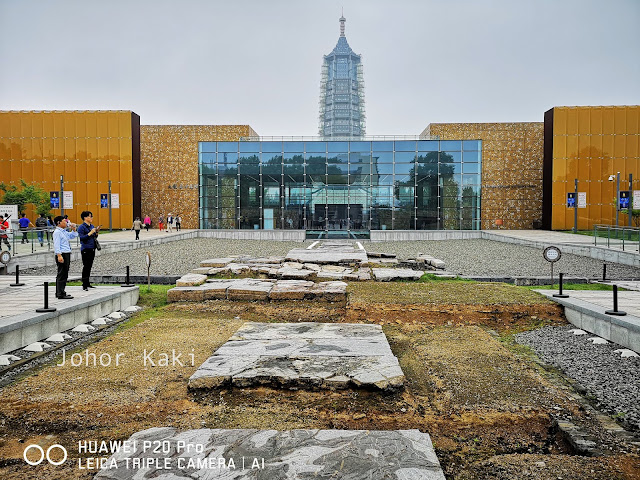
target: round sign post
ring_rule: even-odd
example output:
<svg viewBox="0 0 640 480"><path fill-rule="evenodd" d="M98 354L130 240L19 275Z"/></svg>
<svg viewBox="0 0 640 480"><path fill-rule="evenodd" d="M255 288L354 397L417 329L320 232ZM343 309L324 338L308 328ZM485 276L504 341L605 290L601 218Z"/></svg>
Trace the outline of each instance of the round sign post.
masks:
<svg viewBox="0 0 640 480"><path fill-rule="evenodd" d="M150 252L147 251L145 257L145 262L147 267L148 287L148 292L150 289L150 272L151 260L151 256Z"/></svg>
<svg viewBox="0 0 640 480"><path fill-rule="evenodd" d="M5 267L5 274L8 274L8 263L10 262L11 258L11 254L10 252L5 250L0 253L0 263L2 263Z"/></svg>
<svg viewBox="0 0 640 480"><path fill-rule="evenodd" d="M561 259L561 253L560 249L554 246L550 246L545 248L543 252L543 256L546 261L550 262L551 270L551 283L552 289L554 284L553 275L553 267L554 263Z"/></svg>

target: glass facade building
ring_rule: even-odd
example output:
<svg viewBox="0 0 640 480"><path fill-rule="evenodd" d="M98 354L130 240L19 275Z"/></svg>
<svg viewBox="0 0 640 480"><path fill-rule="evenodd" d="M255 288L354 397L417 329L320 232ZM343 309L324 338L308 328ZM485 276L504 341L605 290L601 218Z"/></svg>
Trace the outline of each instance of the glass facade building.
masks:
<svg viewBox="0 0 640 480"><path fill-rule="evenodd" d="M211 229L305 229L309 238L340 232L344 236L367 238L370 230L397 230L480 229L482 145L480 140L315 141L269 141L199 142L200 228Z"/></svg>
<svg viewBox="0 0 640 480"><path fill-rule="evenodd" d="M340 17L340 36L334 50L324 57L321 73L321 81L319 107L319 135L325 138L348 137L360 137L365 135L364 83L361 56L353 52L347 41L345 34L345 17Z"/></svg>

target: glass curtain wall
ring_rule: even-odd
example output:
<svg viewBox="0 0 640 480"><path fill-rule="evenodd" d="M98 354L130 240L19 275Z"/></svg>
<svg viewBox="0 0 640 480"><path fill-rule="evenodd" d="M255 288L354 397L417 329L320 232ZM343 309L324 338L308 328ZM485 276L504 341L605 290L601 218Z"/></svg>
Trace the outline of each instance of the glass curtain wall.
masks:
<svg viewBox="0 0 640 480"><path fill-rule="evenodd" d="M313 232L341 231L356 236L367 236L369 230L391 230L480 229L481 141L398 140L394 141L311 141L199 142L200 198L200 227L215 229L303 229Z"/></svg>

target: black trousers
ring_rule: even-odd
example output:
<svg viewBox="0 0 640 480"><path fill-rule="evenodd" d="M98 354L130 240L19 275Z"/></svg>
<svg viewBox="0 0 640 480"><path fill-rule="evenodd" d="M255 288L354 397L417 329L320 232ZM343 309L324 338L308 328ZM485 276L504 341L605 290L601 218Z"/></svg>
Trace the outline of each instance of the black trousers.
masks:
<svg viewBox="0 0 640 480"><path fill-rule="evenodd" d="M70 261L70 257L71 253L62 253L63 261L59 263L57 255L55 257L57 266L56 287L56 297L60 297L66 295L65 290L69 271Z"/></svg>
<svg viewBox="0 0 640 480"><path fill-rule="evenodd" d="M140 240L139 239L140 230L135 230L136 236L136 240Z"/></svg>
<svg viewBox="0 0 640 480"><path fill-rule="evenodd" d="M88 288L90 284L89 278L94 260L95 256L95 249L89 248L81 251L81 255L83 264L82 277L82 284L83 288Z"/></svg>

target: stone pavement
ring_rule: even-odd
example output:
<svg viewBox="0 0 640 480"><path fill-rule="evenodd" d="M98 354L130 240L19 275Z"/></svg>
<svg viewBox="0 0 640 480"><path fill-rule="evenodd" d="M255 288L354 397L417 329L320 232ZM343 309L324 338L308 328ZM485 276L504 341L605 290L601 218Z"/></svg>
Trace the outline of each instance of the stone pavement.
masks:
<svg viewBox="0 0 640 480"><path fill-rule="evenodd" d="M263 384L288 388L322 388L343 389L351 386L387 390L393 390L403 386L404 376L397 359L393 354L380 325L303 323L266 323L246 322L236 333L196 370L189 380L189 388L198 389L223 387L229 385L244 387Z"/></svg>
<svg viewBox="0 0 640 480"><path fill-rule="evenodd" d="M274 479L285 480L308 479L386 479L409 480L444 480L445 478L428 434L415 430L379 431L351 430L295 430L287 431L244 429L200 429L180 432L173 427L150 428L136 433L129 438L130 451L121 450L110 457L105 466L94 478L98 480L124 480L161 478L167 480L212 479ZM153 453L155 445L166 446L167 453Z"/></svg>

